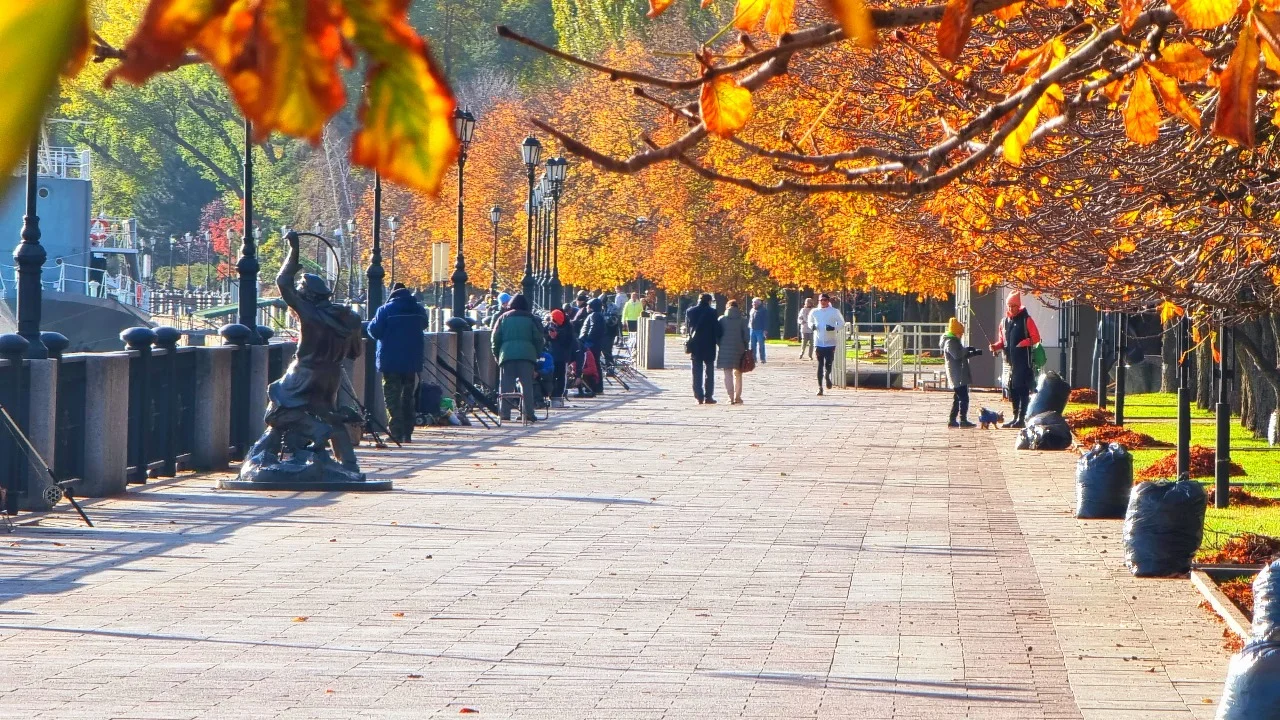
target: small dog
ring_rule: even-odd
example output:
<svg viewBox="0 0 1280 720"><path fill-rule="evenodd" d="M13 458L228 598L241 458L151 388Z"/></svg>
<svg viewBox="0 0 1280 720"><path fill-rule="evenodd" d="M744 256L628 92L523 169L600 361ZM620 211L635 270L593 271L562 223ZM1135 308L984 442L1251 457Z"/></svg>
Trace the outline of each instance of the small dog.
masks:
<svg viewBox="0 0 1280 720"><path fill-rule="evenodd" d="M1003 412L997 412L984 407L980 409L979 418L979 422L982 429L988 429L993 426L998 426L1004 422L1004 417Z"/></svg>

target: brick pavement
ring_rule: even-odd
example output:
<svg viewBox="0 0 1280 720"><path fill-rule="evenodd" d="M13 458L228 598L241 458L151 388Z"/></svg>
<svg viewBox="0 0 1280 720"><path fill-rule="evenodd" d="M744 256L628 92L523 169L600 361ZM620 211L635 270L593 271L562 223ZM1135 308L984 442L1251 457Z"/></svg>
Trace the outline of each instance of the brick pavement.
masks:
<svg viewBox="0 0 1280 720"><path fill-rule="evenodd" d="M1066 454L1014 453L1011 432L948 431L940 426L946 395L852 390L813 397L808 370L777 349L773 361L747 377L745 406L697 406L689 396L687 364L653 374L654 386L583 402L537 429L439 429L409 450L365 454L367 467L397 480L397 492L374 495L215 492L210 477L185 476L88 505L98 529L80 528L61 511L0 540L0 703L5 718L406 718L455 717L468 707L489 718L1211 718L1227 660L1218 626L1195 607L1199 598L1186 580L1135 580L1122 570L1118 522L1071 519L1072 459Z"/></svg>

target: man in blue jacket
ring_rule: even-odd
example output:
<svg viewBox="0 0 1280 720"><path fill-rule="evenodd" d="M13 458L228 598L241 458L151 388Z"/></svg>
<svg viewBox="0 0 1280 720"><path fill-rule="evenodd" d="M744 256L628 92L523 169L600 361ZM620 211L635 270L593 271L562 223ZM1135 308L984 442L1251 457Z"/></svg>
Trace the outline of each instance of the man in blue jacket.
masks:
<svg viewBox="0 0 1280 720"><path fill-rule="evenodd" d="M369 335L377 340L376 361L377 370L382 374L385 401L389 417L388 429L392 438L402 443L409 443L414 426L418 380L423 363L423 333L428 324L427 313L403 283L396 283L386 304L379 308L368 327Z"/></svg>

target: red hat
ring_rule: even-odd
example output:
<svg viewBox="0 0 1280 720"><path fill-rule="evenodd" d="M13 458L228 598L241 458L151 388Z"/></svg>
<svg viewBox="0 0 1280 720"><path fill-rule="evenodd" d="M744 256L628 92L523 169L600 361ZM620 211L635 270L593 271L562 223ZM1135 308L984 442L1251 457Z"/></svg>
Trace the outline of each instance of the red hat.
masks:
<svg viewBox="0 0 1280 720"><path fill-rule="evenodd" d="M564 324L565 320L565 315L563 311L559 309L556 309L551 312L551 318L554 323L558 325Z"/></svg>

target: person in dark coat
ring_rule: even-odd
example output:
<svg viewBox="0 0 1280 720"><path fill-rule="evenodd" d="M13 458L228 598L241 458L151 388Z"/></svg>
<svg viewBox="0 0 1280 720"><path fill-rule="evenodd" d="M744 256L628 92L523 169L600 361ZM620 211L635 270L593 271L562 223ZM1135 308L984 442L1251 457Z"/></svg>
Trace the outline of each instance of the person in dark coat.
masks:
<svg viewBox="0 0 1280 720"><path fill-rule="evenodd" d="M692 362L694 395L699 404L716 404L713 395L715 384L714 374L717 346L721 330L716 311L712 304L712 295L705 293L700 296L698 305L688 310L686 314L686 333L688 337L686 348L691 357Z"/></svg>
<svg viewBox="0 0 1280 720"><path fill-rule="evenodd" d="M377 340L376 361L377 370L382 374L385 404L389 415L388 429L392 438L402 443L410 442L414 424L419 374L423 365L423 333L427 327L428 317L426 311L404 284L397 282L386 304L378 309L368 327L369 335Z"/></svg>
<svg viewBox="0 0 1280 720"><path fill-rule="evenodd" d="M563 407L563 400L566 393L566 367L573 360L578 350L578 341L568 318L563 310L557 309L552 311L545 329L553 362L552 404L556 407Z"/></svg>
<svg viewBox="0 0 1280 720"><path fill-rule="evenodd" d="M541 324L531 312L528 300L520 293L511 298L508 310L500 316L495 326L491 340L491 346L500 366L500 393L513 393L518 379L523 397L523 413L526 420L531 422L536 419L536 402L539 392L534 383L535 364L544 348L545 340ZM503 421L511 419L511 408L505 401L501 410Z"/></svg>
<svg viewBox="0 0 1280 720"><path fill-rule="evenodd" d="M578 336L582 349L582 357L585 358L585 353L590 352L599 371L591 386L591 390L597 394L603 393L603 375L604 369L601 364L601 358L608 336L608 330L602 308L602 304L599 299L592 299L587 303L585 316ZM579 369L585 366L580 360Z"/></svg>
<svg viewBox="0 0 1280 720"><path fill-rule="evenodd" d="M576 297L573 312L568 315L574 329L575 336L580 334L583 325L589 313L588 305L589 297L585 291L580 291Z"/></svg>
<svg viewBox="0 0 1280 720"><path fill-rule="evenodd" d="M1006 390L1013 407L1013 418L1002 427L1024 428L1035 374L1033 347L1041 343L1041 337L1035 323L1022 303L1020 294L1015 291L1010 294L1007 300L1007 312L999 328L997 342L990 345L991 352L1002 352L1008 371Z"/></svg>

